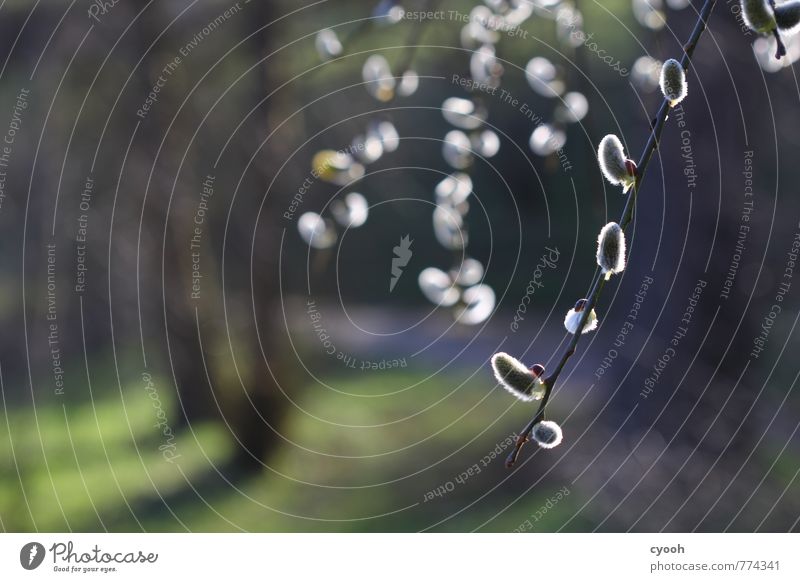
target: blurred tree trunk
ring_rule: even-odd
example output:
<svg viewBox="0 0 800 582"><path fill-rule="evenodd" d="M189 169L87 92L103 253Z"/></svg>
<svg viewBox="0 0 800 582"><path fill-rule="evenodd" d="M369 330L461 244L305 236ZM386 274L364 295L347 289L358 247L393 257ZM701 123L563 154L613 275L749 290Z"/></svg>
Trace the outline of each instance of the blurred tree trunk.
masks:
<svg viewBox="0 0 800 582"><path fill-rule="evenodd" d="M225 423L238 443L234 469L259 468L277 440L277 431L286 402L261 356L254 325L259 325L263 342L275 337L277 277L264 266L278 254L279 238L252 240L261 195L270 179L267 150L260 150L252 167L244 168L266 131L269 102L259 108L232 140L217 170L212 165L229 134L222 128L213 132L213 120L203 120L208 111L198 109L192 94L178 114L178 109L203 72L184 82L179 92L167 87L141 127L142 141L152 150L153 162L157 165L145 208L145 220L151 230L157 256L149 257L151 274L164 273L152 277L151 289L159 291L164 284L164 314L160 314L161 299L156 292L150 297L159 308L150 310L153 322L163 319L166 342L158 342L171 357L162 364L173 372L181 410L178 425L214 419ZM147 48L171 21L164 6L152 3L141 18L142 84L149 92L159 72L175 55L174 41L193 36L190 28L178 21L184 35L169 29L150 52ZM214 193L209 202L199 252L202 277L200 300L191 300L193 260L190 245L195 225L193 221L206 175L214 174ZM228 116L245 115L277 81L269 76L268 61L251 72L246 80L252 93ZM209 39L206 43L219 42L201 68L211 67L218 57L252 31L247 29ZM247 7L246 25L257 29L273 19L274 3L261 2ZM260 32L238 49L247 53L248 68L269 50L270 36ZM253 284L256 310L253 314L250 292L250 244L258 248ZM203 82L211 85L214 99L227 89L214 70ZM261 223L276 222L278 215L268 204L261 213ZM275 346L267 343L264 350L268 359L275 360ZM226 118L227 132L236 127L241 117ZM188 143L200 124L206 124L193 142ZM241 186L233 199L233 192L242 172ZM137 0L136 10L146 6L147 0ZM213 7L204 14L213 17L219 10ZM156 160L156 151L163 138L165 142ZM265 228L271 236L279 229Z"/></svg>

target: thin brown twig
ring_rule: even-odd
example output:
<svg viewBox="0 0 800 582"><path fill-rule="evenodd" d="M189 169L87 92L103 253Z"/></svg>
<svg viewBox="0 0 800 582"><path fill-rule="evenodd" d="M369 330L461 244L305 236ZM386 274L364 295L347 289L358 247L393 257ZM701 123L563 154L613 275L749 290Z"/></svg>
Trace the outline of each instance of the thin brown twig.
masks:
<svg viewBox="0 0 800 582"><path fill-rule="evenodd" d="M400 77L403 75L412 63L419 46L419 42L424 31L424 26L414 22L404 44L405 51L398 62L395 66L395 76ZM441 0L427 0L423 5L423 11L427 13L436 11Z"/></svg>
<svg viewBox="0 0 800 582"><path fill-rule="evenodd" d="M514 447L506 459L506 466L510 468L515 464L521 449L528 440L535 424L544 418L545 408L558 378L569 359L575 352L583 330L593 309L596 305L606 280L599 268L595 274L579 325L566 350L553 373L543 380L545 387L545 393L536 413L517 438ZM657 147L670 110L669 100L665 97L659 109L646 144L637 165L635 183L623 209L619 224L623 232L633 219L637 196L647 168ZM701 37L707 26L707 21L717 0L706 0L700 11L696 24L683 50L683 54L680 62L685 71L688 71L692 56Z"/></svg>
<svg viewBox="0 0 800 582"><path fill-rule="evenodd" d="M771 32L776 41L776 49L775 58L780 59L786 55L786 49L781 37L780 33L777 27ZM774 0L769 0L770 6L774 14L776 5Z"/></svg>

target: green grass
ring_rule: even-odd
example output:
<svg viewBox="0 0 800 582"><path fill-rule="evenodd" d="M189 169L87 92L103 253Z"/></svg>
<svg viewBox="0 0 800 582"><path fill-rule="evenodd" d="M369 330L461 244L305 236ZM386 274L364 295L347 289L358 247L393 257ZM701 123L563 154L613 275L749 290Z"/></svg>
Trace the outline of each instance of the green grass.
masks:
<svg viewBox="0 0 800 582"><path fill-rule="evenodd" d="M121 398L119 393L108 393L93 403L36 406L36 415L32 408L11 410L0 417L0 467L3 477L0 481L0 517L7 530L67 530L102 529L106 520L114 521L126 513L130 516L127 504L180 490L187 482L181 472L190 477L204 470L208 464L207 457L219 461L230 455L232 447L221 427L208 424L194 427L196 439L191 434L181 435L176 441L176 450L180 455L180 467L165 460L158 448L164 441L155 424L157 420L152 402L143 390L132 387ZM169 401L162 404L168 411Z"/></svg>
<svg viewBox="0 0 800 582"><path fill-rule="evenodd" d="M463 531L482 527L489 531L511 531L538 509L564 483L554 474L531 492L524 491L543 469L534 465L502 484L509 474L503 467L503 454L445 496L425 503L424 493L452 480L488 453L527 419L529 407L512 403L503 392L487 393L486 377L476 378L459 387L457 371L430 377L406 370L387 372L376 383L376 375L340 377L329 380L336 389L361 396L348 396L313 383L293 394L296 404L282 428L285 440L269 460L269 468L226 484L214 471L231 459L236 448L223 425L203 424L179 431L175 445L182 458L175 465L165 461L157 447L162 443L152 405L141 385L131 385L122 392L105 390L96 402L71 403L38 408L36 418L29 409L15 409L0 417L0 517L6 530L75 530L220 531L415 531L442 521L435 531ZM555 528L574 512L577 495L572 494L537 524L537 532ZM165 411L175 410L163 388L160 393ZM508 510L497 513L522 493L523 497ZM418 385L390 396L386 394L414 384ZM169 501L169 509L160 501L162 496Z"/></svg>

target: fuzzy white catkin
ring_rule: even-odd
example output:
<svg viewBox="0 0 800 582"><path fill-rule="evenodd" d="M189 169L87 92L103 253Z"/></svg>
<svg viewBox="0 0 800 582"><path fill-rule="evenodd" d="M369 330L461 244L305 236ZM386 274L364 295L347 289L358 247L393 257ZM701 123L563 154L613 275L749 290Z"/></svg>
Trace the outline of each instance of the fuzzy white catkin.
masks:
<svg viewBox="0 0 800 582"><path fill-rule="evenodd" d="M561 428L556 422L543 420L533 426L532 433L532 437L539 446L546 449L550 449L559 445L563 439L563 433Z"/></svg>
<svg viewBox="0 0 800 582"><path fill-rule="evenodd" d="M776 27L776 21L772 9L767 0L741 0L741 8L742 16L747 26L755 32L766 34L772 32Z"/></svg>
<svg viewBox="0 0 800 582"><path fill-rule="evenodd" d="M662 93L669 101L671 107L675 106L685 98L688 92L688 87L684 69L680 63L674 59L669 59L662 64L659 83Z"/></svg>
<svg viewBox="0 0 800 582"><path fill-rule="evenodd" d="M624 233L621 227L615 222L610 222L602 228L598 237L597 262L608 280L612 274L618 274L624 270L626 262L626 242Z"/></svg>
<svg viewBox="0 0 800 582"><path fill-rule="evenodd" d="M598 160L602 173L609 182L614 185L623 185L625 192L633 183L634 177L630 175L626 162L626 158L622 144L616 135L608 134L601 141L598 147Z"/></svg>
<svg viewBox="0 0 800 582"><path fill-rule="evenodd" d="M774 15L777 26L782 32L792 32L796 31L800 22L800 0L791 0L775 7Z"/></svg>
<svg viewBox="0 0 800 582"><path fill-rule="evenodd" d="M569 310L565 318L564 325L567 331L572 334L576 333L582 317L583 315L583 311L576 311L574 308ZM581 333L584 334L592 331L596 329L598 325L598 321L596 313L593 308Z"/></svg>
<svg viewBox="0 0 800 582"><path fill-rule="evenodd" d="M520 400L527 402L541 400L544 394L544 386L542 380L534 375L524 364L506 353L500 352L492 357L491 362L495 377L500 384L509 392Z"/></svg>

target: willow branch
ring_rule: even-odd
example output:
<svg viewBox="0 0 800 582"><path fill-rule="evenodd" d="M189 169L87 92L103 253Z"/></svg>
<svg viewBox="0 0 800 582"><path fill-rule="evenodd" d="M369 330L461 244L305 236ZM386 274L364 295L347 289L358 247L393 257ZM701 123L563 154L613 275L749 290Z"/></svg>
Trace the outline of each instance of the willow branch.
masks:
<svg viewBox="0 0 800 582"><path fill-rule="evenodd" d="M522 447L529 439L533 426L543 418L546 405L558 378L568 361L575 353L584 328L592 311L596 305L606 280L599 268L594 277L583 313L577 329L553 373L544 379L545 393L536 414L523 430L516 440L515 446L507 458L506 466L510 468L514 465ZM670 110L669 101L665 96L654 120L648 140L638 161L634 185L624 207L618 224L624 231L633 219L637 197L647 168L658 145ZM692 56L703 33L707 26L707 21L717 0L706 0L700 12L694 28L687 42L683 48L683 54L680 61L684 70L688 72Z"/></svg>
<svg viewBox="0 0 800 582"><path fill-rule="evenodd" d="M775 58L780 59L786 55L786 49L781 37L780 33L777 27L771 32L773 36L776 41L776 49ZM769 0L770 6L774 14L776 5L774 0Z"/></svg>
<svg viewBox="0 0 800 582"><path fill-rule="evenodd" d="M395 67L395 76L401 77L412 63L419 46L419 42L424 31L424 26L420 23L413 23L408 35L404 43L405 51L398 62ZM426 0L423 6L423 12L435 12L441 0Z"/></svg>

